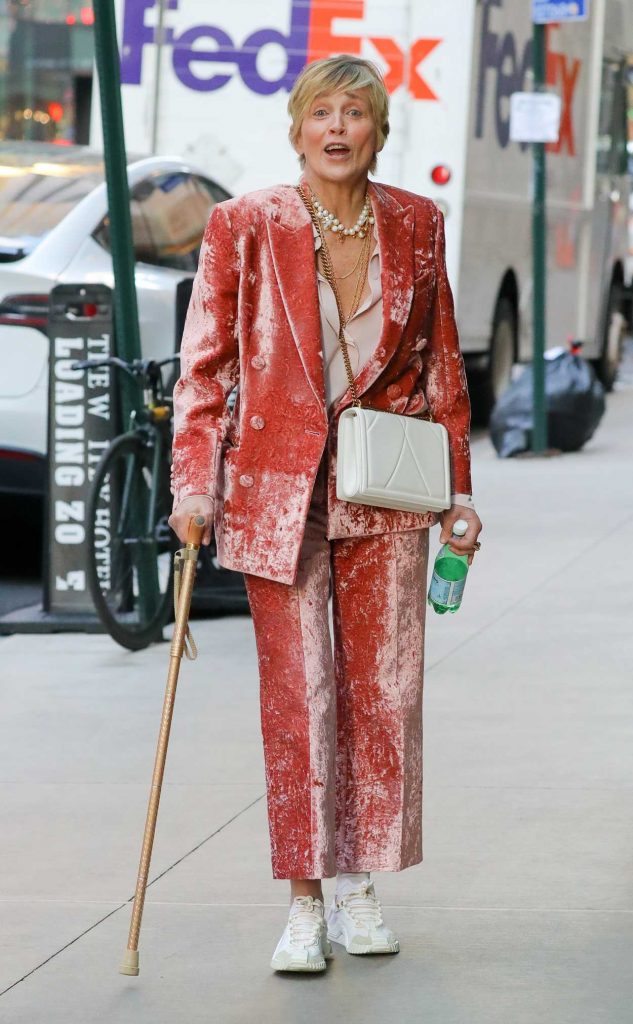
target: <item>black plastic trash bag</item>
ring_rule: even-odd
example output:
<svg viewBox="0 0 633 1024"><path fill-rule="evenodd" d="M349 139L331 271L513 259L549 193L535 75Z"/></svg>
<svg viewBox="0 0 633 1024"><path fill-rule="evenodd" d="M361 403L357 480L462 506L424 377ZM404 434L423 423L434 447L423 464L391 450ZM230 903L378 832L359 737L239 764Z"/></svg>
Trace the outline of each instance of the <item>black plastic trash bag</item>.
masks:
<svg viewBox="0 0 633 1024"><path fill-rule="evenodd" d="M566 452L578 450L592 437L605 411L605 392L590 363L580 356L562 349L557 355L545 359L545 381L548 447L559 449ZM511 383L499 398L493 409L490 420L491 439L499 456L505 458L530 449L533 417L533 366L529 363L517 379Z"/></svg>

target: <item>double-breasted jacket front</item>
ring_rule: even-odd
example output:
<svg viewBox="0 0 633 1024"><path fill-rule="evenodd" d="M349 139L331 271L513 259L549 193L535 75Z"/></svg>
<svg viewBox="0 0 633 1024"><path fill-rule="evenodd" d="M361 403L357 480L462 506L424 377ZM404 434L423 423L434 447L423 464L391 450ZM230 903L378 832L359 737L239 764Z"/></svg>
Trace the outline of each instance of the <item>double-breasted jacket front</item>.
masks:
<svg viewBox="0 0 633 1024"><path fill-rule="evenodd" d="M437 512L418 514L349 503L336 498L336 429L339 413L353 401L348 390L327 415L312 222L294 186L283 185L246 194L214 206L206 229L181 343L181 374L174 390L175 424L171 486L176 504L186 496L205 493L214 499L214 526L219 562L223 566L286 583L293 583L314 481L324 450L328 445L328 535L331 539L429 527L439 520ZM382 332L372 356L355 378L363 405L404 414L420 412L424 397L434 419L446 426L449 437L452 492L471 493L469 436L470 404L446 269L443 215L430 199L388 185L368 183L380 248L383 301ZM231 414L226 400L239 383L236 406Z"/></svg>

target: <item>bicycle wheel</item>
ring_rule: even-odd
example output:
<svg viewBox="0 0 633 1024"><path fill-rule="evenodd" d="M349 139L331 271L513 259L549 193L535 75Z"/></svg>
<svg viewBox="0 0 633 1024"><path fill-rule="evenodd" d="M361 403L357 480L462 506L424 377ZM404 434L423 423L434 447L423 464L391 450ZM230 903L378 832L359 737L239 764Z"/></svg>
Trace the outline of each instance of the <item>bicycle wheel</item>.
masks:
<svg viewBox="0 0 633 1024"><path fill-rule="evenodd" d="M173 553L178 543L167 522L171 507L168 461L162 461L154 480L154 447L137 435L127 434L115 440L98 465L92 485L88 511L88 577L92 599L100 619L114 640L128 649L140 650L161 637L172 607Z"/></svg>

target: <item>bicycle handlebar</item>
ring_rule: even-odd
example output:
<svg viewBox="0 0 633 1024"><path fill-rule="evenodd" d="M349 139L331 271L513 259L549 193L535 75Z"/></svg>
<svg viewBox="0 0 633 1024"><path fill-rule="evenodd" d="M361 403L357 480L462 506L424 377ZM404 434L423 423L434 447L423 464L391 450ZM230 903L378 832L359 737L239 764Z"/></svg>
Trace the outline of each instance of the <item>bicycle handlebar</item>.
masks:
<svg viewBox="0 0 633 1024"><path fill-rule="evenodd" d="M116 356L112 356L101 359L90 359L77 361L72 364L72 369L80 369L95 368L101 366L112 366L122 370L134 379L141 377L151 378L152 368L160 369L163 365L181 360L178 353L160 360L138 360L126 361Z"/></svg>

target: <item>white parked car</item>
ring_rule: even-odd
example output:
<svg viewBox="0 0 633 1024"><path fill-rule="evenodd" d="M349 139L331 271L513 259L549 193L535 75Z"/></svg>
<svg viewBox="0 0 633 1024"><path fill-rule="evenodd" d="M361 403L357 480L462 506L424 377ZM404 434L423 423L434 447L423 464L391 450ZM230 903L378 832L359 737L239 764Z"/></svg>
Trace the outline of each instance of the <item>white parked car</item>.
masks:
<svg viewBox="0 0 633 1024"><path fill-rule="evenodd" d="M43 494L46 486L48 363L47 315L50 290L60 283L114 284L109 246L108 207L102 155L83 147L60 147L50 143L0 143L0 494ZM191 164L176 158L154 157L130 161L128 168L142 355L161 358L175 350L177 284L195 273L202 236L212 207L230 195Z"/></svg>

